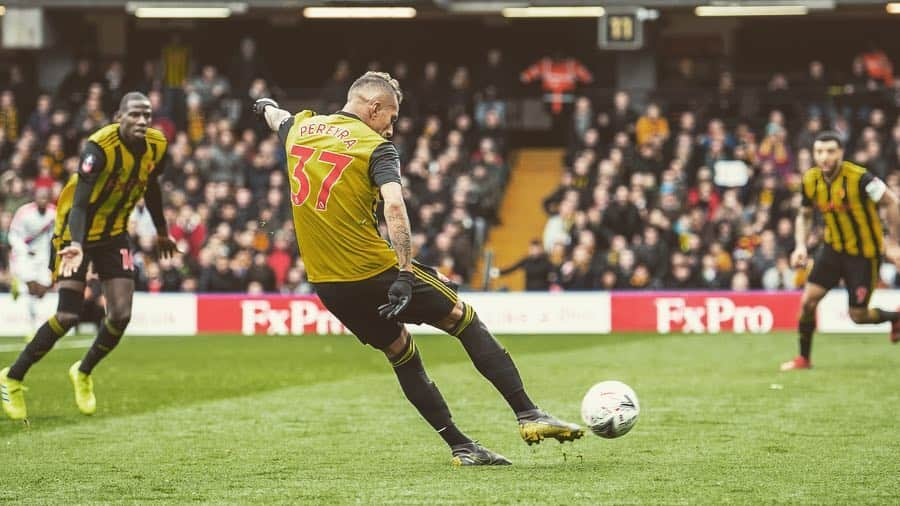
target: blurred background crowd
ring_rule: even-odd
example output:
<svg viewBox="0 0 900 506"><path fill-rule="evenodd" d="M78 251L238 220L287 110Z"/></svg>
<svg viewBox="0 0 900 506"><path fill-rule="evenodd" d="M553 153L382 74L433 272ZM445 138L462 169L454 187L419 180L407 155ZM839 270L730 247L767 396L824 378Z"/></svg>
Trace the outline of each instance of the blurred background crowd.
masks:
<svg viewBox="0 0 900 506"><path fill-rule="evenodd" d="M545 257L546 262L523 262L532 267L535 290L554 287L566 290L617 289L792 289L803 285L806 271L792 269L788 259L794 247L794 220L801 201L801 175L814 164L811 147L817 134L828 129L837 132L845 144L845 159L864 166L896 191L900 190L900 90L894 81L891 63L884 53L874 48L851 61L848 81L834 81L821 61L813 61L795 73L775 72L755 96L758 119L741 114L741 87L726 70L709 89L706 103L683 106L675 95L667 104L652 97L641 107L635 107L627 91L616 91L610 104L583 97L575 100L566 168L558 187L543 200L548 219L541 240L532 247L531 257ZM675 86L693 84L691 61L681 61L671 83ZM881 280L885 286L897 286L896 268L888 263L882 267ZM813 234L811 250L821 242L821 226Z"/></svg>
<svg viewBox="0 0 900 506"><path fill-rule="evenodd" d="M567 146L558 188L533 188L545 195L546 224L520 263L494 270L495 277L519 268L527 270L528 289L584 290L607 289L792 289L803 283L803 273L788 267L801 173L813 165L811 146L817 132L833 128L845 139L847 158L867 167L900 193L900 94L888 56L873 48L848 61L845 69L828 69L818 60L805 67L773 72L765 83L742 83L727 69L706 80L696 77L692 59L680 60L660 88L633 98L627 90L590 91L591 73L578 62L557 56L527 68L509 68L498 49L469 66L372 61L362 68L340 60L319 93L324 114L340 109L351 81L366 69L388 71L398 78L407 95L393 140L399 151L417 258L464 286L471 285L487 234L498 219L515 152L508 132L508 94L548 92L547 112ZM133 89L149 94L154 110L153 124L169 138L169 162L163 175L166 219L184 255L159 261L153 252L156 232L147 210L140 204L131 219L139 290L152 291L311 293L294 239L283 150L275 136L249 115L249 104L258 97L282 96L252 38L243 39L230 66L191 62L181 41L173 36L158 58L145 61L139 72L126 72L123 62L81 58L53 89L37 89L20 66L11 66L0 91L0 289L10 286L7 232L12 214L42 186L57 192L78 166L78 156L86 136L112 120L122 94ZM568 61L566 101L560 102L551 66ZM896 286L896 271L888 264L882 270L882 283ZM752 116L746 113L747 102L755 102Z"/></svg>
<svg viewBox="0 0 900 506"><path fill-rule="evenodd" d="M125 76L122 61L103 63L81 58L54 90L38 91L26 84L19 67L12 67L0 100L0 286L9 286L8 243L5 236L15 209L33 199L34 188L51 188L55 197L78 165L79 153L88 135L112 120L124 92L134 89L148 94L153 106L153 125L169 138L169 161L164 172L165 214L172 234L185 254L172 260L158 260L154 252L156 232L148 212L140 202L132 217L130 231L134 242L138 289L152 291L249 292L311 293L295 241L282 148L276 136L248 112L254 99L281 94L266 78L268 73L252 39L243 39L239 55L228 69L186 64L176 39L164 49L161 59L146 62L139 76ZM463 284L468 281L487 228L494 220L508 173L506 139L496 73L486 72L474 77L468 67L442 68L432 61L412 75L402 61L387 69L401 80L406 97L393 139L401 155L407 203L413 229L416 257ZM365 69L354 69L341 60L322 89L323 114L340 110L351 82ZM378 62L368 66L380 70Z"/></svg>

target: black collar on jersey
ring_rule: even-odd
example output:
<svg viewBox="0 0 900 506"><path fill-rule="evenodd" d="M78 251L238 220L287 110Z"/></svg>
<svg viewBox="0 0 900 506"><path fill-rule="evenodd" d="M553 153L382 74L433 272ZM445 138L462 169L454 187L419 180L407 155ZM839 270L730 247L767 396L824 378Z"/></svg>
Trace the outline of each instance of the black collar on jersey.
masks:
<svg viewBox="0 0 900 506"><path fill-rule="evenodd" d="M344 111L338 111L334 113L336 115L340 115L344 116L361 121L362 121L362 119L356 115L352 113Z"/></svg>

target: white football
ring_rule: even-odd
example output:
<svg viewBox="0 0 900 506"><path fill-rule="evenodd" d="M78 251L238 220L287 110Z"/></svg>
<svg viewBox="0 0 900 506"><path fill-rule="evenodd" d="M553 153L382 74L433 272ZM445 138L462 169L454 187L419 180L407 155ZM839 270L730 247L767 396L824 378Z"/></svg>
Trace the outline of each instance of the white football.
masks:
<svg viewBox="0 0 900 506"><path fill-rule="evenodd" d="M640 410L638 398L632 388L619 381L605 381L596 384L589 390L582 400L581 411L583 421L595 435L606 438L615 438L623 436L630 431L637 421Z"/></svg>

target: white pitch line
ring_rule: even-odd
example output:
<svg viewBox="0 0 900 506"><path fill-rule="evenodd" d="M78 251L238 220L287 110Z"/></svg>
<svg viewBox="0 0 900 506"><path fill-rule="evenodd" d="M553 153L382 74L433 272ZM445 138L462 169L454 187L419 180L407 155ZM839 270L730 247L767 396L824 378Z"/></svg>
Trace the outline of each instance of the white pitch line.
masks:
<svg viewBox="0 0 900 506"><path fill-rule="evenodd" d="M90 347L94 340L95 339L76 339L74 340L60 340L55 344L54 349L69 349L86 348ZM21 351L25 346L24 339L22 342L18 343L0 345L0 353L5 352L10 352Z"/></svg>

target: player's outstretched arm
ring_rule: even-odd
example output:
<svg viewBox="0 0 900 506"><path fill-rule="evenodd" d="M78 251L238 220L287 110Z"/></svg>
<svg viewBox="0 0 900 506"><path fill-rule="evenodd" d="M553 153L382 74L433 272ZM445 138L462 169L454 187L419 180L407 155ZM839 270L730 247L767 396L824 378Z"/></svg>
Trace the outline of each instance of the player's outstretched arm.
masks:
<svg viewBox="0 0 900 506"><path fill-rule="evenodd" d="M516 263L512 265L505 268L501 268L496 271L499 276L504 276L511 273L523 268L528 260L527 256L521 259Z"/></svg>
<svg viewBox="0 0 900 506"><path fill-rule="evenodd" d="M285 120L291 116L289 112L280 108L277 102L270 98L263 98L255 100L251 110L258 116L264 119L271 130L277 132L279 128Z"/></svg>

